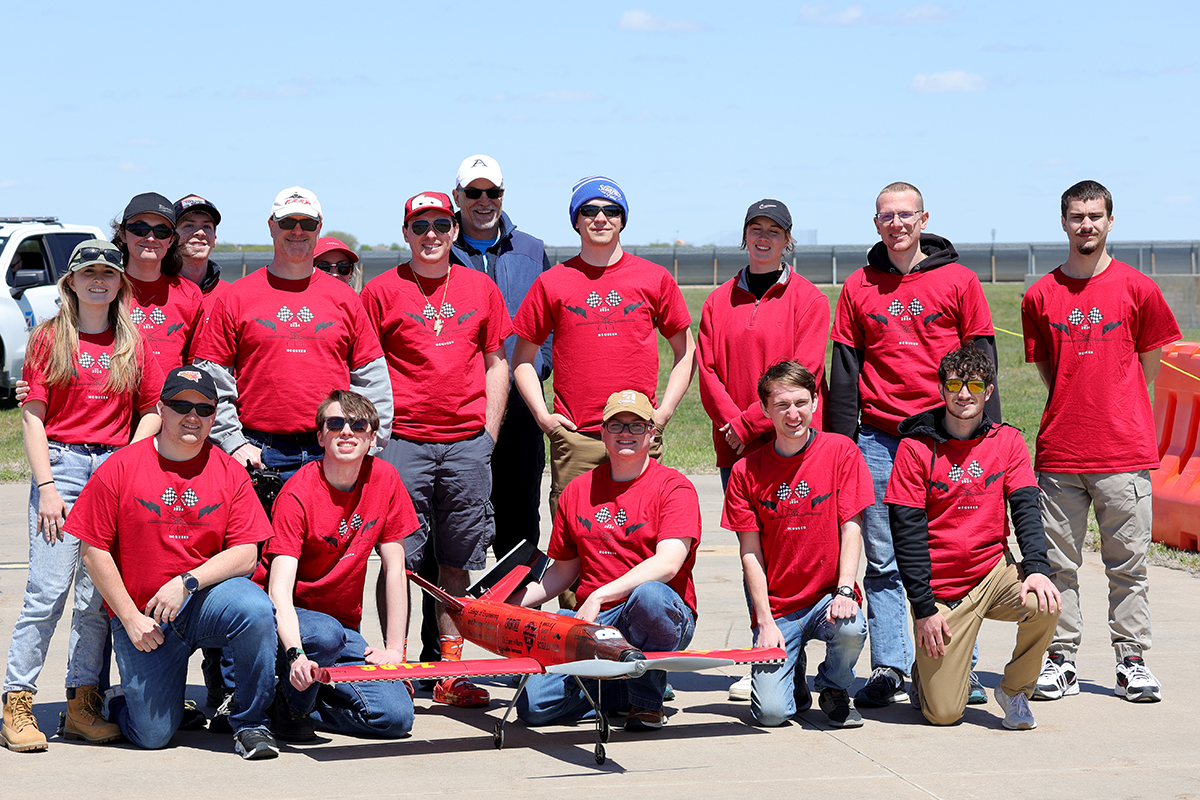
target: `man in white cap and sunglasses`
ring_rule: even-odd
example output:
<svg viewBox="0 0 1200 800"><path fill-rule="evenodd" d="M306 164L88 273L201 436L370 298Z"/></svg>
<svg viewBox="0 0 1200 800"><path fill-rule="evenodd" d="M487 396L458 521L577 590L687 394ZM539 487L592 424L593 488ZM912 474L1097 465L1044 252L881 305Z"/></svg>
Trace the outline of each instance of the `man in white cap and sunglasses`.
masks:
<svg viewBox="0 0 1200 800"><path fill-rule="evenodd" d="M452 595L461 596L469 585L469 570L482 569L495 531L491 502L491 458L508 398L509 372L503 344L512 331L509 315L497 285L483 273L451 263L451 247L460 231L449 196L439 192L422 192L406 201L404 235L413 259L374 278L363 289L360 300L385 352L393 396L402 412L394 421L390 442L381 455L398 470L434 546L425 555L436 559L438 584ZM461 677L443 680L434 687L434 701L465 707L488 705L488 692ZM441 660L460 660L463 640L444 608L436 609Z"/></svg>
<svg viewBox="0 0 1200 800"><path fill-rule="evenodd" d="M370 399L380 415L379 443L386 443L391 429L392 397L382 350L356 294L350 287L313 267L313 256L322 225L322 208L314 193L299 186L282 190L275 199L267 224L275 247L272 263L231 285L212 310L195 351L197 363L214 375L221 398L212 434L214 442L243 465L277 470L284 481L305 463L322 457L313 422L319 403L334 389L353 389Z"/></svg>

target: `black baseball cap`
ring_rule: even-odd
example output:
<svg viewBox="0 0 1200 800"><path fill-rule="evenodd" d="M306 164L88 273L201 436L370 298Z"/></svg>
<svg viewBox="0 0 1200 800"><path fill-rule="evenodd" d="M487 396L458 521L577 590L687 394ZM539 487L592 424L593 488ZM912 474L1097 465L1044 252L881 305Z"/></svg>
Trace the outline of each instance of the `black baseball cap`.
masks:
<svg viewBox="0 0 1200 800"><path fill-rule="evenodd" d="M772 199L763 199L751 205L747 211L743 227L744 229L755 217L765 217L775 222L789 232L792 228L792 218L786 205L780 201Z"/></svg>
<svg viewBox="0 0 1200 800"><path fill-rule="evenodd" d="M181 392L189 390L199 392L214 404L218 401L215 382L209 373L193 365L185 365L172 369L167 375L160 393L160 401L169 401Z"/></svg>
<svg viewBox="0 0 1200 800"><path fill-rule="evenodd" d="M190 194L175 202L173 207L176 220L181 219L184 214L193 211L200 211L209 215L212 219L214 225L220 225L221 215L214 205L206 199L196 194Z"/></svg>
<svg viewBox="0 0 1200 800"><path fill-rule="evenodd" d="M148 192L134 196L124 210L122 218L122 225L133 217L143 213L153 213L164 217L174 227L176 220L176 214L174 206L168 199L159 193Z"/></svg>

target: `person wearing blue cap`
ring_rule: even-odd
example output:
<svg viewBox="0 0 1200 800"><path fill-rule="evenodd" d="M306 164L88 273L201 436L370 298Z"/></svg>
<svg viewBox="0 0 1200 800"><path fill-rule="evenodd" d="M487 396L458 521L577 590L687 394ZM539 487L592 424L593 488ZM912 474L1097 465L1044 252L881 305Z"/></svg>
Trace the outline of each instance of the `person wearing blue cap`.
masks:
<svg viewBox="0 0 1200 800"><path fill-rule="evenodd" d="M590 176L574 184L569 207L571 224L580 235L581 254L538 276L513 320L518 339L512 356L515 383L541 429L547 433L551 449L551 514L556 512L558 498L568 481L608 461L600 435L604 404L611 393L628 388L644 393L655 406L655 426L660 432L670 420L695 373L695 344L690 328L691 318L678 285L665 268L623 251L619 239L629 220L629 206L622 188L605 176ZM535 365L538 348L553 332L554 408L547 409ZM658 394L658 350L656 331L668 341L675 359L663 394ZM662 435L656 436L650 452L652 457L661 457Z"/></svg>

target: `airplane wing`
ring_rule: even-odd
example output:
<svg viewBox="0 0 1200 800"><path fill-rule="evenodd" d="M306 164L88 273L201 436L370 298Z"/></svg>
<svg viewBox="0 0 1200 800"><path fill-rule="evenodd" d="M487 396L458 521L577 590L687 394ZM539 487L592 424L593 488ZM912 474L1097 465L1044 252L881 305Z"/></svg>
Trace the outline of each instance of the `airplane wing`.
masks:
<svg viewBox="0 0 1200 800"><path fill-rule="evenodd" d="M644 652L646 659L651 661L687 657L697 657L727 661L731 664L782 663L786 658L786 652L781 648L747 648L743 649L709 650L692 650L668 652Z"/></svg>
<svg viewBox="0 0 1200 800"><path fill-rule="evenodd" d="M472 660L427 662L408 662L398 665L360 665L317 668L316 677L319 682L329 684L360 681L429 679L465 676L495 676L521 674L540 674L545 672L543 665L532 657L477 659Z"/></svg>

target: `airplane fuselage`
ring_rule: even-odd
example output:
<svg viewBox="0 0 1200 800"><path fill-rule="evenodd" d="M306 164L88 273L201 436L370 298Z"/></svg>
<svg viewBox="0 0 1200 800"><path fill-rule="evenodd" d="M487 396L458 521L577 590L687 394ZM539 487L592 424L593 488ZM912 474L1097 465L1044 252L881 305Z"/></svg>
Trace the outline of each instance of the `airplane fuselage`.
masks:
<svg viewBox="0 0 1200 800"><path fill-rule="evenodd" d="M572 617L485 599L479 599L468 602L460 613L447 609L461 634L468 640L493 653L507 657L532 657L546 666L591 659L619 661L641 656L640 652L625 640L617 629L579 620Z"/></svg>

